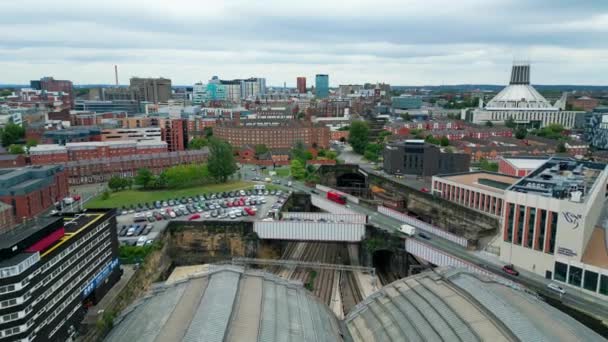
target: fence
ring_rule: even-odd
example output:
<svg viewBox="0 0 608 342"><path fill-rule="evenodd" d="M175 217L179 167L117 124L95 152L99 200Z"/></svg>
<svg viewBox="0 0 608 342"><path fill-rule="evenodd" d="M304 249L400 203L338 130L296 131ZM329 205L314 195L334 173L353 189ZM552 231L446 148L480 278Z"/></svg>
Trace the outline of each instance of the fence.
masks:
<svg viewBox="0 0 608 342"><path fill-rule="evenodd" d="M367 216L359 214L339 214L321 213L299 212L283 212L282 215L283 219L289 219L294 218L304 220L322 222L354 223L364 224L367 223Z"/></svg>
<svg viewBox="0 0 608 342"><path fill-rule="evenodd" d="M365 225L353 223L325 223L311 222L281 221L256 221L254 224L254 230L258 235L262 239L291 240L302 241L336 241L357 242L362 240L365 235Z"/></svg>
<svg viewBox="0 0 608 342"><path fill-rule="evenodd" d="M389 216L407 224L411 225L419 229L453 242L460 245L464 247L468 247L468 241L466 238L455 235L447 232L439 228L422 221L391 209L383 206L379 206L377 211L383 214Z"/></svg>

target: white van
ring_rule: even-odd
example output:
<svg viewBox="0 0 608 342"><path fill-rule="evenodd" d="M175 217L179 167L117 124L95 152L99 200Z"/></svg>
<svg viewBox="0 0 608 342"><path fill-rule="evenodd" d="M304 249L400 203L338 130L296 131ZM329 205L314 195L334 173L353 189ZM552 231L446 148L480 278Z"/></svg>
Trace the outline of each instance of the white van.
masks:
<svg viewBox="0 0 608 342"><path fill-rule="evenodd" d="M254 184L254 189L257 190L265 190L265 185L263 184L256 184L255 186Z"/></svg>
<svg viewBox="0 0 608 342"><path fill-rule="evenodd" d="M566 292L564 288L557 284L552 282L547 285L547 287L559 293L561 294L559 295L564 295Z"/></svg>

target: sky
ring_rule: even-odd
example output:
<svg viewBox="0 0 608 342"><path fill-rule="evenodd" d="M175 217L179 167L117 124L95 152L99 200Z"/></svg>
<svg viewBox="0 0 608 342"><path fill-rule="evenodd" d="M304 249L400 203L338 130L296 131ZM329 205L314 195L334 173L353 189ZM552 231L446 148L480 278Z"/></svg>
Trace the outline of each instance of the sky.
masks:
<svg viewBox="0 0 608 342"><path fill-rule="evenodd" d="M394 85L507 84L513 60L530 61L532 84L577 84L608 85L608 1L528 0L426 0L422 1L400 0L314 0L298 1L276 0L170 0L108 0L98 1L76 0L21 0L2 2L0 14L0 83L26 84L43 76L72 80L75 84L98 83L114 84L114 65L118 65L120 84L128 84L129 77L169 77L174 85L189 85L199 81L207 82L214 74L223 79L254 77L266 77L268 85L295 86L297 76L307 77L310 86L316 73L329 74L331 86L369 82L386 82Z"/></svg>

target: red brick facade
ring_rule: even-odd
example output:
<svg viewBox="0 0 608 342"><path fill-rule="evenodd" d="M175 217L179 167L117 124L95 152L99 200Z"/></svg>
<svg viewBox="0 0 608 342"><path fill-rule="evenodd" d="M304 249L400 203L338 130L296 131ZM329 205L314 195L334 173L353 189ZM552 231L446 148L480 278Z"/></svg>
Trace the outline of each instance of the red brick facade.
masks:
<svg viewBox="0 0 608 342"><path fill-rule="evenodd" d="M303 124L293 121L284 122L278 125L268 126L254 125L253 120L242 120L242 125L235 122L223 122L217 125L214 129L214 136L227 141L235 147L239 147L247 145L254 146L260 144L264 144L269 148L292 148L297 142L301 142L308 146L315 146L321 148L329 148L330 132L329 127L323 126L315 126L307 123ZM249 121L251 121L251 126L249 126Z"/></svg>

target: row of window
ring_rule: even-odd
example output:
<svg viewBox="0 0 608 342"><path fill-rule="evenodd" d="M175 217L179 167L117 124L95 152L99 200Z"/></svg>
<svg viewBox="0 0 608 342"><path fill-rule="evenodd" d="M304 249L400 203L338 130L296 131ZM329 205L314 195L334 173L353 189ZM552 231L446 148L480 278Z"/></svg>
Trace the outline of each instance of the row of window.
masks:
<svg viewBox="0 0 608 342"><path fill-rule="evenodd" d="M596 272L588 270L584 270L580 267L574 266L559 262L555 262L553 279L562 282L594 292L608 296L608 276L600 274Z"/></svg>
<svg viewBox="0 0 608 342"><path fill-rule="evenodd" d="M20 274L27 269L38 262L40 259L40 255L37 253L35 253L18 264L18 265L7 267L0 269L0 278L6 278L16 276Z"/></svg>
<svg viewBox="0 0 608 342"><path fill-rule="evenodd" d="M560 123L565 126L569 126L573 127L575 122L575 113L551 112L528 111L522 112L517 112L509 111L503 112L491 111L491 117L493 121L502 120L507 120L512 117L515 120L538 120L543 122L547 124L552 123Z"/></svg>
<svg viewBox="0 0 608 342"><path fill-rule="evenodd" d="M36 313L34 317L27 322L26 327L21 328L20 325L18 332L29 329L38 317L47 311L68 293L73 293L70 297L63 300L62 304L46 317L46 319L37 326L35 332L37 332L47 324L51 323L65 308L70 303L80 295L89 282L90 282L95 278L96 274L91 271L87 272L83 272L66 287L55 297L53 301L46 304L44 308ZM73 269L68 277L82 270L86 264L86 263L95 258L112 243L108 241L103 245L98 247L96 251L88 256L85 261L79 263L77 268ZM88 268L94 270L107 258L113 253L109 249ZM26 314L31 313L31 308L45 296L40 296L36 301L26 308ZM80 286L75 292L74 289L81 280L89 273L93 273ZM70 314L64 318L64 320L69 318L76 310L72 310ZM110 264L110 260L104 267ZM56 328L52 334L58 330ZM62 325L58 325L59 329ZM76 305L79 307L80 303ZM1 333L0 338L2 338Z"/></svg>
<svg viewBox="0 0 608 342"><path fill-rule="evenodd" d="M558 217L557 213L546 210L507 203L507 208L506 233L503 240L523 247L532 249L554 255L557 230ZM546 234L550 235L547 247ZM540 220L537 219L537 215L540 215ZM536 221L540 222L537 227Z"/></svg>

